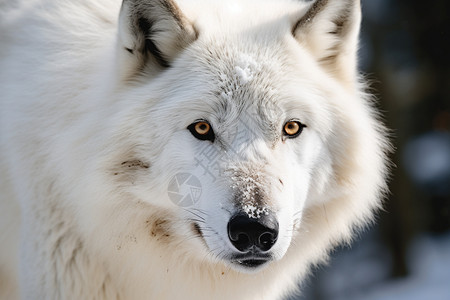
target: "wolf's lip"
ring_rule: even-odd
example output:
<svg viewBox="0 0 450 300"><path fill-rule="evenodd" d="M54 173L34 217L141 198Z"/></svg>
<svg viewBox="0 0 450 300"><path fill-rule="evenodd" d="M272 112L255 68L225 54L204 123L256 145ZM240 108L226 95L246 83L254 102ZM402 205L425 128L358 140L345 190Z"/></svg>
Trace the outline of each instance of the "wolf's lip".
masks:
<svg viewBox="0 0 450 300"><path fill-rule="evenodd" d="M272 260L272 258L270 255L264 254L257 255L253 254L245 254L243 255L238 255L234 256L231 260L232 263L238 264L245 267L252 268L256 268Z"/></svg>
<svg viewBox="0 0 450 300"><path fill-rule="evenodd" d="M245 267L252 268L256 268L268 262L270 260L268 259L248 259L244 260L237 260L233 261L233 262Z"/></svg>

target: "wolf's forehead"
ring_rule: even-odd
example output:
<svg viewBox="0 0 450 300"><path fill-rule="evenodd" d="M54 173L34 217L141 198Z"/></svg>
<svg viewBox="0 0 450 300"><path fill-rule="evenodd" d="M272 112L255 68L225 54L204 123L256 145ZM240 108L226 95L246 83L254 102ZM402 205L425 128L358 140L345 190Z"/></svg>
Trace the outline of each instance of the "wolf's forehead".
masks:
<svg viewBox="0 0 450 300"><path fill-rule="evenodd" d="M275 53L271 55L267 49L262 49L256 46L250 47L230 47L222 43L222 46L210 48L206 53L202 60L204 63L205 71L210 73L214 83L213 92L223 108L231 107L236 107L241 111L254 111L258 110L261 116L270 117L266 110L271 110L276 109L276 105L280 100L280 74L281 64ZM278 78L277 83L272 79Z"/></svg>
<svg viewBox="0 0 450 300"><path fill-rule="evenodd" d="M261 61L256 58L253 54L242 52L238 52L230 59L223 59L219 58L219 60L223 62L223 65L218 67L217 74L218 86L221 97L227 100L243 100L241 96L249 96L255 93L258 79L261 73L262 66Z"/></svg>

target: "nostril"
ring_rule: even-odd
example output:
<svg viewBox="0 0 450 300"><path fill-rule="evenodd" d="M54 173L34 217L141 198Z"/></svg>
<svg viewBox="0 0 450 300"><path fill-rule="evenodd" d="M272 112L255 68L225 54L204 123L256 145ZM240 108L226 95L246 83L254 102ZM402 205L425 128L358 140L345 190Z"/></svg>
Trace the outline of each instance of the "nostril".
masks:
<svg viewBox="0 0 450 300"><path fill-rule="evenodd" d="M236 249L242 252L245 252L249 250L254 246L260 250L265 251L270 250L277 240L278 232L278 223L274 217L270 215L266 215L258 219L252 218L245 214L239 214L231 218L228 224L228 233L230 241Z"/></svg>
<svg viewBox="0 0 450 300"><path fill-rule="evenodd" d="M263 251L267 251L268 250L273 246L277 239L276 235L272 233L268 232L264 232L259 238L259 243L260 247Z"/></svg>
<svg viewBox="0 0 450 300"><path fill-rule="evenodd" d="M231 237L230 239L232 243L239 251L243 251L244 252L248 250L251 246L251 242L249 237L248 235L244 233L239 233L241 234L238 234L237 238L233 240Z"/></svg>

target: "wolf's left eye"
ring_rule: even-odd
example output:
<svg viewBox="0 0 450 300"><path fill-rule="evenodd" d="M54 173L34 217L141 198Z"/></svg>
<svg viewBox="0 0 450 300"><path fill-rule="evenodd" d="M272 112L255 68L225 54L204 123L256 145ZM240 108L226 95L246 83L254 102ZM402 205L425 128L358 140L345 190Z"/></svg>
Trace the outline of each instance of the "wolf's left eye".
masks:
<svg viewBox="0 0 450 300"><path fill-rule="evenodd" d="M294 138L300 135L304 127L307 127L298 121L289 121L284 125L283 132L288 138Z"/></svg>
<svg viewBox="0 0 450 300"><path fill-rule="evenodd" d="M209 140L212 142L214 141L215 137L214 133L210 124L206 121L199 121L189 125L187 128L191 133L193 136L200 140Z"/></svg>

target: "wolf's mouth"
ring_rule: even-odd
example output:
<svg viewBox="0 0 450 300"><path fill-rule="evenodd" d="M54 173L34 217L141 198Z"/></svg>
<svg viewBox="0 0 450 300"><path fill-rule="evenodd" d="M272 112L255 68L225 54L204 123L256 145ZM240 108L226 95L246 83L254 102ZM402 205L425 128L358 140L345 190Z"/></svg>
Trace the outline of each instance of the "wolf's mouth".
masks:
<svg viewBox="0 0 450 300"><path fill-rule="evenodd" d="M255 269L271 261L272 259L271 255L265 254L257 254L249 253L247 254L234 256L230 259L231 263L239 265L239 266L251 269Z"/></svg>
<svg viewBox="0 0 450 300"><path fill-rule="evenodd" d="M239 260L233 261L231 262L236 263L244 267L251 268L256 268L268 262L268 260L266 259L249 259L247 260Z"/></svg>

